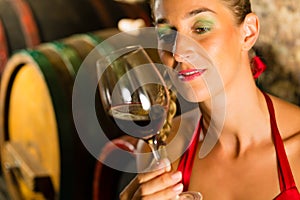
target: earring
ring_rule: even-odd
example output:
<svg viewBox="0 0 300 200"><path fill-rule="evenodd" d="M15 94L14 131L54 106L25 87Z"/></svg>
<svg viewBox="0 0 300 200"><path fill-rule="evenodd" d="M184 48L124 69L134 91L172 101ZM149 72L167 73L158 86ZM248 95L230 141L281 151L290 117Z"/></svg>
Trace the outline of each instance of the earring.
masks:
<svg viewBox="0 0 300 200"><path fill-rule="evenodd" d="M260 58L259 56L254 56L252 59L252 72L254 79L257 79L266 69L267 68L265 64Z"/></svg>

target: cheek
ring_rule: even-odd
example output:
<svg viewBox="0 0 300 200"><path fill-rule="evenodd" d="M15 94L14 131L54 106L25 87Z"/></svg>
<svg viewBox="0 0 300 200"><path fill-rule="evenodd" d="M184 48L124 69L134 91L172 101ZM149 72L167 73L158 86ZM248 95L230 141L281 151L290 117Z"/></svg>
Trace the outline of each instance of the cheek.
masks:
<svg viewBox="0 0 300 200"><path fill-rule="evenodd" d="M215 37L215 38L210 40L203 43L202 44L203 46L207 51L216 68L222 76L228 76L230 72L231 73L232 73L237 70L235 66L239 66L237 62L238 62L240 54L240 50L239 42L236 40L235 33L229 32L229 34L218 34L219 37Z"/></svg>

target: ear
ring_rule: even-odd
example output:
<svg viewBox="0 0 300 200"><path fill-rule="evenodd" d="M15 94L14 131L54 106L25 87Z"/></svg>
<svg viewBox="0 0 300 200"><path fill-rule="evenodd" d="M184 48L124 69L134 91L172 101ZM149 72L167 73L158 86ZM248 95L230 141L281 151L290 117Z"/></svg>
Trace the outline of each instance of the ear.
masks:
<svg viewBox="0 0 300 200"><path fill-rule="evenodd" d="M253 13L248 13L250 14L247 14L243 23L241 27L242 34L243 50L249 51L254 45L259 35L260 26L259 25L259 20L257 16Z"/></svg>

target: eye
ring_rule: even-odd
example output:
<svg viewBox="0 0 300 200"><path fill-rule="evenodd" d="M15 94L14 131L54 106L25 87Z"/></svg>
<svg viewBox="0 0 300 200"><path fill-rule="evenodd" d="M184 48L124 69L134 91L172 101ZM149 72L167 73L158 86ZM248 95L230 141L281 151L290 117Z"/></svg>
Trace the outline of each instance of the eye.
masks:
<svg viewBox="0 0 300 200"><path fill-rule="evenodd" d="M198 34L203 34L210 31L212 29L209 27L198 27L194 29L194 32Z"/></svg>
<svg viewBox="0 0 300 200"><path fill-rule="evenodd" d="M175 40L177 35L177 30L176 32L175 28L168 26L165 26L161 27L157 27L158 39L159 37L160 42L168 43L169 44L174 43Z"/></svg>
<svg viewBox="0 0 300 200"><path fill-rule="evenodd" d="M214 26L214 24L212 20L204 19L200 19L196 21L192 27L192 31L197 34L204 34L211 31Z"/></svg>

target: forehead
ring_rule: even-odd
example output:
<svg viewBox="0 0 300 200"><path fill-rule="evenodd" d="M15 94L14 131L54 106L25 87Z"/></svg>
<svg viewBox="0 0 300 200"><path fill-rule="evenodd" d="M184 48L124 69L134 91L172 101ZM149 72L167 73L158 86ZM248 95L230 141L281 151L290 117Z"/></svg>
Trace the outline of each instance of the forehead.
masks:
<svg viewBox="0 0 300 200"><path fill-rule="evenodd" d="M183 17L194 10L202 10L200 9L214 11L215 13L220 12L220 9L224 9L225 7L221 0L154 0L153 12L154 14L155 19L161 18L165 18L174 17L181 18Z"/></svg>

